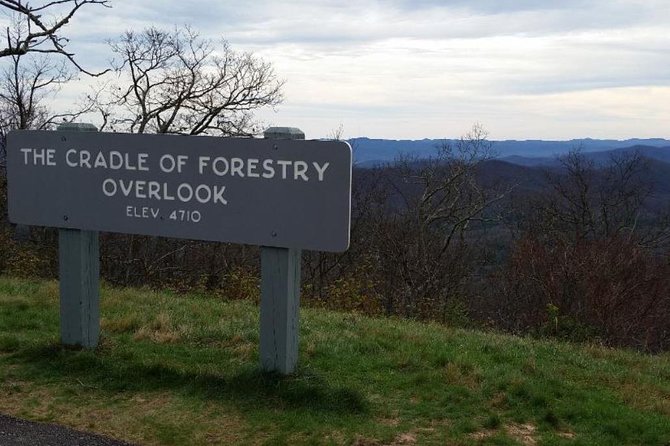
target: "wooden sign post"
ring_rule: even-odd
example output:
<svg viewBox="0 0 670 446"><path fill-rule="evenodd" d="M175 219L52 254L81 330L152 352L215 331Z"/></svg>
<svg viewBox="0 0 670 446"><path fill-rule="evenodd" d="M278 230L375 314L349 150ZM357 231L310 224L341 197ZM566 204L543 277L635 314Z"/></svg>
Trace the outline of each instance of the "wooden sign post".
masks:
<svg viewBox="0 0 670 446"><path fill-rule="evenodd" d="M100 326L100 317L99 272L100 268L99 249L99 237L97 231L61 228L59 232L59 271L60 293L60 322L61 344L68 346L79 346L90 349L96 348L99 340ZM59 125L57 131L66 131L89 132L98 130L91 124L79 124L69 123ZM66 215L62 215L65 222L70 218Z"/></svg>
<svg viewBox="0 0 670 446"><path fill-rule="evenodd" d="M266 371L273 371L283 374L289 374L294 371L298 361L299 343L299 302L301 278L301 249L291 248L261 247L261 294L260 317L260 354L261 368ZM277 127L268 129L264 134L266 138L283 139L305 139L304 133L297 129Z"/></svg>

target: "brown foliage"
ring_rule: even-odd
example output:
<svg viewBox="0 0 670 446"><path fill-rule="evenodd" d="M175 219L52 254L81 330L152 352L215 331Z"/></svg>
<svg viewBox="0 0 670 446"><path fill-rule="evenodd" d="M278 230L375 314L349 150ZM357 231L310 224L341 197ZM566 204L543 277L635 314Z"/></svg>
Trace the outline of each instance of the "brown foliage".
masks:
<svg viewBox="0 0 670 446"><path fill-rule="evenodd" d="M592 338L595 334L604 343L617 346L628 346L655 351L667 349L670 344L670 266L662 259L650 254L629 238L616 237L600 240L583 240L573 243L560 240L546 241L530 237L516 243L509 262L501 278L501 306L499 322L516 331L537 331L574 339Z"/></svg>

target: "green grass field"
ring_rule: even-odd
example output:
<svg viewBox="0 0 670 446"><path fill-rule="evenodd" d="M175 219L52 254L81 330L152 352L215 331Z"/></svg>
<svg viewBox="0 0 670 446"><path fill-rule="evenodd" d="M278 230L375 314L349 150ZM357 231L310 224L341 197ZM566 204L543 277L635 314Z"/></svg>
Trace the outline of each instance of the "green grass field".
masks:
<svg viewBox="0 0 670 446"><path fill-rule="evenodd" d="M625 351L508 336L391 319L372 319L356 315L306 309L301 314L300 369L294 376L284 378L260 373L257 368L258 312L253 304L241 301L225 302L213 297L106 288L102 290L102 343L96 352L65 350L58 345L58 283L0 278L0 412L35 420L59 423L142 444L189 445L212 444L309 444L600 445L670 445L670 355L651 356Z"/></svg>

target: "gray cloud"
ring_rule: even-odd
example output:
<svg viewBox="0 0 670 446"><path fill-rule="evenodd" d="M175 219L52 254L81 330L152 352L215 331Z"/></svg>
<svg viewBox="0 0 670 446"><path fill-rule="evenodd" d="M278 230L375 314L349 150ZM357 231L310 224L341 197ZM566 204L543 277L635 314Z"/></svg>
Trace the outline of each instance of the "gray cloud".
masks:
<svg viewBox="0 0 670 446"><path fill-rule="evenodd" d="M207 37L226 37L235 49L252 51L272 62L280 76L286 79L286 102L279 111L292 120L318 113L311 135L331 119L335 124L355 114L357 123L367 122L377 131L387 123L389 130L414 125L415 132L426 132L426 126L454 118L458 121L499 120L501 130L522 123L524 114L533 113L536 119L571 120L562 106L564 99L549 102L550 110L534 108L556 94L577 102L584 92L617 90L617 102L628 101L639 108L645 105L625 90L633 88L670 88L670 10L666 0L572 0L550 1L528 0L359 0L355 3L338 0L297 0L240 2L227 0L113 0L112 10L86 8L73 19L68 31L73 51L84 56L86 64L103 67L111 55L103 41L115 37L125 30L189 24ZM614 119L593 104L585 104L584 115L601 116L603 123ZM660 122L669 115L651 103L648 115ZM420 125L411 123L410 115L427 116ZM438 131L413 136L449 136ZM568 112L576 117L575 107Z"/></svg>
<svg viewBox="0 0 670 446"><path fill-rule="evenodd" d="M237 2L225 1L146 0L135 2L116 0L111 11L91 8L83 10L73 29L75 36L91 43L113 38L127 29L135 29L150 25L165 27L188 24L210 36L222 36L239 45L254 47L284 44L297 44L312 47L344 47L401 38L441 40L519 35L534 37L597 30L617 29L622 30L635 25L654 23L665 24L669 21L667 4L662 6L663 0L650 0L643 2L626 2L570 0L557 1L513 0L360 0L355 3L336 1L288 1L276 2L265 0L251 2L241 5Z"/></svg>

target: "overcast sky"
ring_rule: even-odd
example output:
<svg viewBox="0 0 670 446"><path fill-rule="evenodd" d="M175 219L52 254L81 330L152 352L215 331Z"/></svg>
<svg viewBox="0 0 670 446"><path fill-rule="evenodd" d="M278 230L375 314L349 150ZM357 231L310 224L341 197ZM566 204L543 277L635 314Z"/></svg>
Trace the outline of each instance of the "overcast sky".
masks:
<svg viewBox="0 0 670 446"><path fill-rule="evenodd" d="M361 136L400 139L457 137L478 121L488 129L492 139L538 139L670 137L670 0L419 0L295 1L111 0L113 9L86 8L72 20L67 33L81 61L89 68L102 67L111 54L103 42L128 29L139 29L151 25L166 27L188 23L209 38L225 37L236 50L253 52L273 64L278 76L286 81L284 103L259 115L270 124L300 127L311 138L325 137L341 124L346 137ZM75 95L73 88L64 93Z"/></svg>

